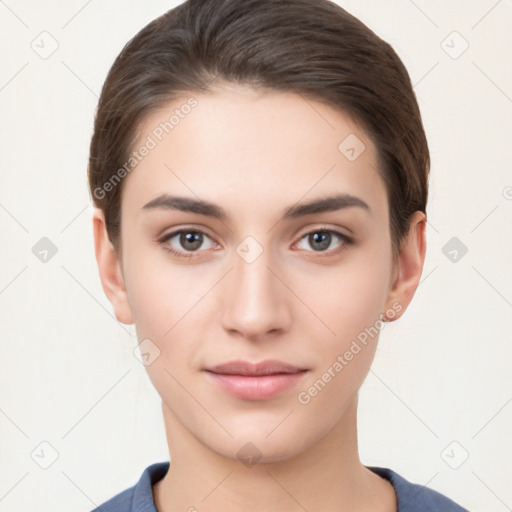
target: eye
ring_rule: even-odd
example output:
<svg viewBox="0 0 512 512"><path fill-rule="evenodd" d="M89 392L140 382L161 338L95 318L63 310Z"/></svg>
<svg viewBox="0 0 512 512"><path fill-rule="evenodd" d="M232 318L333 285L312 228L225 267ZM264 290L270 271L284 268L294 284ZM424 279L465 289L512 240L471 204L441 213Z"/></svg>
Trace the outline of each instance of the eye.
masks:
<svg viewBox="0 0 512 512"><path fill-rule="evenodd" d="M194 257L194 253L200 249L206 239L212 241L212 244L208 248L212 248L216 244L203 232L191 229L183 229L165 235L160 239L158 241L165 249L177 257L190 258ZM176 239L174 243L182 247L177 249L172 246L172 240Z"/></svg>
<svg viewBox="0 0 512 512"><path fill-rule="evenodd" d="M192 229L182 229L165 235L158 240L165 250L179 258L193 258L199 252L201 248L206 249L215 247L216 243L207 235L200 231ZM310 252L328 253L328 256L333 256L338 254L345 250L349 245L353 244L353 240L341 233L331 229L319 228L302 236L299 242L294 245L299 246L301 241L305 240L314 250ZM340 243L336 249L328 250L337 239ZM203 247L205 240L209 240L211 245Z"/></svg>
<svg viewBox="0 0 512 512"><path fill-rule="evenodd" d="M352 239L345 235L334 230L321 228L308 233L303 236L300 241L304 240L313 248L313 252L332 253L328 255L334 255L338 254L347 248L347 246L353 243ZM341 242L338 247L329 252L328 250L336 239Z"/></svg>

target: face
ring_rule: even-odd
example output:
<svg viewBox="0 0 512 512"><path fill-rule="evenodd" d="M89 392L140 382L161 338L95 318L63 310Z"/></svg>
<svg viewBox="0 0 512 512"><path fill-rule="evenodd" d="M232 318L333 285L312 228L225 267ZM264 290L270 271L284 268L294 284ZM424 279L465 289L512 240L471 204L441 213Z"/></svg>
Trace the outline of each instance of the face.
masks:
<svg viewBox="0 0 512 512"><path fill-rule="evenodd" d="M368 136L344 114L325 105L291 93L268 92L227 85L208 94L191 94L196 101L191 108L183 108L189 95L155 112L142 123L135 148L153 146L125 179L122 200L122 280L126 295L109 293L119 321L135 324L139 342L144 340L152 361L145 368L162 399L166 420L217 453L234 459L246 442L255 445L265 461L284 460L312 446L343 421L344 414L355 399L374 356L383 316L398 318L412 296L397 293L392 255L386 189L377 171L377 151ZM275 359L302 371L274 377L220 377L206 370L235 360L255 363ZM172 130L162 128L178 108Z"/></svg>

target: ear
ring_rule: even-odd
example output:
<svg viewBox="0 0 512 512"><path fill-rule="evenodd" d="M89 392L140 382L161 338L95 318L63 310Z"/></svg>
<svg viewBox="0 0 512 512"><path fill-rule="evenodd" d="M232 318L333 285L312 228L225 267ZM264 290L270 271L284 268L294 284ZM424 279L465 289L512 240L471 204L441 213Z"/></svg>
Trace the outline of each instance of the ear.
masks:
<svg viewBox="0 0 512 512"><path fill-rule="evenodd" d="M103 289L113 307L117 320L124 324L134 324L133 317L128 301L122 273L121 265L113 246L108 237L103 211L95 207L93 215L93 229L95 249L95 254Z"/></svg>
<svg viewBox="0 0 512 512"><path fill-rule="evenodd" d="M398 260L393 272L393 276L390 289L387 300L387 308L392 309L395 313L392 318L385 318L386 321L392 321L401 317L410 303L414 295L419 284L423 268L426 250L426 217L423 212L417 211L411 216L409 229L401 244ZM399 303L400 308L396 307Z"/></svg>

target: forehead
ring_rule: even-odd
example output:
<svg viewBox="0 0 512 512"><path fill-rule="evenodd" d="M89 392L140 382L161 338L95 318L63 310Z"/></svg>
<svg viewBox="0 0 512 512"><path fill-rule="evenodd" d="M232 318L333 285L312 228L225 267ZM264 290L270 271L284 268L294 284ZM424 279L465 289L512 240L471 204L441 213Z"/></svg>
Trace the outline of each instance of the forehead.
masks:
<svg viewBox="0 0 512 512"><path fill-rule="evenodd" d="M145 204L163 193L199 198L242 208L247 215L272 211L269 206L274 205L281 212L283 205L293 204L301 199L343 193L363 197L365 202L374 204L377 209L385 207L386 197L384 185L378 173L376 148L365 132L345 114L324 104L291 92L279 92L232 85L216 89L204 94L190 93L178 98L146 117L139 127L137 140L132 149L139 152L139 159L134 169L127 175L122 198L122 210L135 215Z"/></svg>

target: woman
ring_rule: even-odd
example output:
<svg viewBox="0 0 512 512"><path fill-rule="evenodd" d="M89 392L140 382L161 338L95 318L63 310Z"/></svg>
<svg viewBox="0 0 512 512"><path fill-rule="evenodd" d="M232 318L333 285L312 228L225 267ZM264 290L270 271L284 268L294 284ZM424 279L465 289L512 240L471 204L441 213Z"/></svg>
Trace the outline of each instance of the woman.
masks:
<svg viewBox="0 0 512 512"><path fill-rule="evenodd" d="M355 18L328 0L189 0L150 23L127 44L111 68L100 97L90 151L89 184L96 210L93 218L96 256L103 287L120 322L136 325L141 357L160 397L171 461L152 464L144 471L139 482L96 509L104 511L284 511L350 512L463 511L462 507L437 492L412 483L388 468L363 466L357 453L357 394L371 366L381 327L403 315L418 286L424 262L429 153L417 102L406 69L391 47Z"/></svg>

